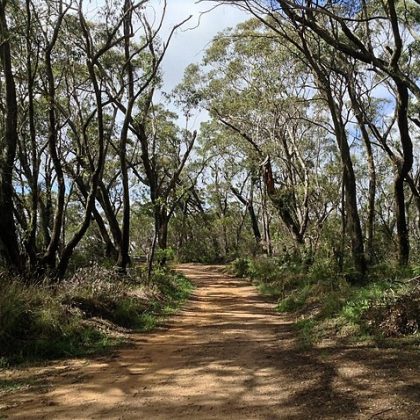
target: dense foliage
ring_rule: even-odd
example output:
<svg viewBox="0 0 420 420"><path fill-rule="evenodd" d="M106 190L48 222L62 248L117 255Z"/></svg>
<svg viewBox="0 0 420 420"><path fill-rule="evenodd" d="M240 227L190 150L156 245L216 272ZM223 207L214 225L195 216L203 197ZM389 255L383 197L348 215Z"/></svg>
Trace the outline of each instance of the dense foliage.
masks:
<svg viewBox="0 0 420 420"><path fill-rule="evenodd" d="M371 283L382 266L385 281L393 271L414 277L420 254L420 226L419 7L417 1L316 2L293 0L208 0L222 7L238 7L249 12L250 19L217 35L206 50L202 61L187 67L183 81L173 91L162 95L161 64L174 33L189 20L182 21L163 36L167 1L160 2L160 9L151 1L106 1L94 14L83 0L8 0L0 2L0 107L0 229L1 299L21 301L22 313L8 316L0 306L4 341L13 329L34 332L44 316L71 331L73 317L67 317L64 306L76 302L79 309L93 316L98 315L128 326L139 310L130 297L121 296L119 279L97 298L94 279L82 289L72 283L79 269L95 263L127 275L146 260L148 281L172 259L201 262L228 262L236 259L236 272L253 277L248 258L254 257L252 266L267 285L282 272L285 289L302 279L303 293L310 292L304 281L327 277L337 287ZM38 283L58 284L66 278L70 295L52 301L47 315L39 304L45 291ZM197 132L190 129L197 112L209 116ZM39 314L26 320L27 313Z"/></svg>
<svg viewBox="0 0 420 420"><path fill-rule="evenodd" d="M352 272L354 281L365 281L370 266L386 261L405 266L418 260L420 239L420 205L418 89L417 83L418 53L416 32L418 28L417 6L413 4L362 4L357 11L335 3L302 5L298 2L229 1L219 3L231 3L252 13L254 18L217 36L207 51L201 65L192 65L187 69L184 81L178 88L184 104L197 106L208 111L211 119L202 129L201 153L209 157L212 183L206 188L214 214L230 226L230 235L223 226L224 248L224 256L242 255L246 236L254 238L254 247L247 245L248 252L274 254L312 264L318 259L328 259L333 270Z"/></svg>
<svg viewBox="0 0 420 420"><path fill-rule="evenodd" d="M110 350L123 343L130 342L130 331L147 331L153 328L161 319L175 310L188 297L192 287L191 283L183 276L165 269L157 270L148 282L145 271L140 271L128 278L95 264L91 267L78 269L67 281L59 285L49 286L47 284L27 285L15 278L3 278L0 287L0 367L28 359L53 358L85 355Z"/></svg>
<svg viewBox="0 0 420 420"><path fill-rule="evenodd" d="M94 259L107 257L124 272L130 262L132 208L140 200L154 220L156 237L146 239L166 249L168 219L177 200L180 178L197 135L175 125L176 116L153 99L161 84L160 66L174 31L184 23L174 26L165 40L159 36L165 16L166 8L150 23L150 2L107 2L94 14L84 1L26 1L2 2L0 8L1 63L2 69L1 104L4 111L0 128L1 132L0 243L1 256L5 267L23 276L34 277L46 274L53 279L64 277L74 253L85 254L94 246Z"/></svg>
<svg viewBox="0 0 420 420"><path fill-rule="evenodd" d="M364 285L350 285L347 273L339 273L332 268L329 260L319 259L308 269L295 262L287 262L274 258L238 258L230 266L230 271L238 277L247 277L253 282L262 294L277 301L276 310L281 313L291 313L297 319L295 324L303 346L310 346L323 339L338 340L347 344L369 341L382 346L409 344L418 345L420 338L420 266L403 269L384 264L370 268L369 282Z"/></svg>
<svg viewBox="0 0 420 420"><path fill-rule="evenodd" d="M180 129L176 121L178 115L153 99L161 86L162 75L159 68L174 31L184 22L172 28L168 39L159 38L160 24L148 24L148 2L105 4L100 14L92 15L81 1L5 2L2 6L2 106L5 111L2 118L1 251L4 266L22 275L63 277L73 256L77 266L88 248L96 260L107 258L125 272L132 256L147 255L150 263L159 255L160 264L165 263L165 249L172 246L182 260L225 261L241 255L266 253L313 263L318 258L327 258L340 270L354 271L355 280L365 280L369 265L396 260L402 267L418 257L420 228L418 87L417 6L408 3L386 6L370 2L355 10L337 5L313 5L298 16L294 2L230 2L251 12L254 18L218 35L206 51L202 63L188 66L183 82L169 96L187 128ZM187 129L195 113L205 110L210 115L198 134Z"/></svg>

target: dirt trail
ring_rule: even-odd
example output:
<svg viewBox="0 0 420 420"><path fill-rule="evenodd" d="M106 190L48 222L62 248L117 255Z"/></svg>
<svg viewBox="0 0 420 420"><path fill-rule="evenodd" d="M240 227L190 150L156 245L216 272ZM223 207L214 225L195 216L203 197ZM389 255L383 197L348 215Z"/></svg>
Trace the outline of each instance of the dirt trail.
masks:
<svg viewBox="0 0 420 420"><path fill-rule="evenodd" d="M134 347L123 350L113 357L61 362L49 366L25 371L27 375L39 374L39 388L19 391L0 397L0 418L93 419L297 419L335 418L420 419L420 352L395 350L377 350L373 348L329 348L307 351L299 350L291 323L288 319L273 313L273 305L259 296L254 288L243 281L226 276L212 266L184 265L179 268L196 283L197 288L191 300L179 314L171 318L167 328L145 335L136 335Z"/></svg>

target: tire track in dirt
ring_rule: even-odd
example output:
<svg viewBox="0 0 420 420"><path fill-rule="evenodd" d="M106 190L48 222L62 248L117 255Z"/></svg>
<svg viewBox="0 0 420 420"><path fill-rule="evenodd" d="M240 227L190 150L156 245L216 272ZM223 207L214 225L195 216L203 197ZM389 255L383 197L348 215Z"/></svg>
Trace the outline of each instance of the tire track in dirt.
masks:
<svg viewBox="0 0 420 420"><path fill-rule="evenodd" d="M29 374L42 376L50 385L37 391L30 389L5 395L0 403L0 418L43 419L315 419L371 418L414 419L420 418L420 353L413 351L380 350L373 348L339 348L335 347L303 351L298 347L292 320L273 311L273 304L261 297L250 283L223 274L218 267L186 264L178 267L197 285L193 296L180 313L172 317L166 327L151 334L135 334L133 346L122 350L112 357L108 357L55 363L47 368L28 369Z"/></svg>

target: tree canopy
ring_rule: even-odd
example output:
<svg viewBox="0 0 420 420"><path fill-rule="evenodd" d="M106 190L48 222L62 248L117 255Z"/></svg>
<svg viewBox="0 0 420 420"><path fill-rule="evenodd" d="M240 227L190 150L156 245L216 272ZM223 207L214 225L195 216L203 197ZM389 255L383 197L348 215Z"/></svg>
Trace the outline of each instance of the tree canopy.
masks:
<svg viewBox="0 0 420 420"><path fill-rule="evenodd" d="M0 124L0 255L3 268L31 280L46 275L53 280L63 279L70 267L91 260L108 261L124 274L134 259L145 256L151 274L154 262L164 266L173 253L180 261L230 261L243 255L273 255L308 266L323 258L355 282L367 282L372 265L396 260L401 267L417 261L420 249L419 84L419 7L416 1L308 2L281 0L208 1L220 7L237 7L249 12L249 20L218 34L206 49L202 60L187 67L183 80L172 92L162 95L162 61L174 35L189 19L179 22L163 37L166 1L152 21L147 10L150 0L105 2L97 14L87 13L83 0L0 1L1 117ZM196 113L209 117L196 131L191 128Z"/></svg>

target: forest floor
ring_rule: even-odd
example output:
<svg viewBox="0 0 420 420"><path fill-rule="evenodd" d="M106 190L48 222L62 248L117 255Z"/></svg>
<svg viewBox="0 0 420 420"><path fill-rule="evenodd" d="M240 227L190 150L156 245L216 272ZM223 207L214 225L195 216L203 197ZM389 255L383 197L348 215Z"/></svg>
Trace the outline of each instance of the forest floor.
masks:
<svg viewBox="0 0 420 420"><path fill-rule="evenodd" d="M325 419L420 419L420 351L405 349L378 349L374 347L353 347L327 344L307 350L301 347L296 337L293 319L289 316L276 314L273 303L260 296L255 288L246 282L226 275L216 266L182 265L178 268L195 283L196 288L191 299L177 315L171 317L167 324L151 333L132 335L133 345L109 356L86 359L59 361L42 366L20 368L0 371L0 383L10 385L8 391L0 392L0 418L41 419Z"/></svg>

